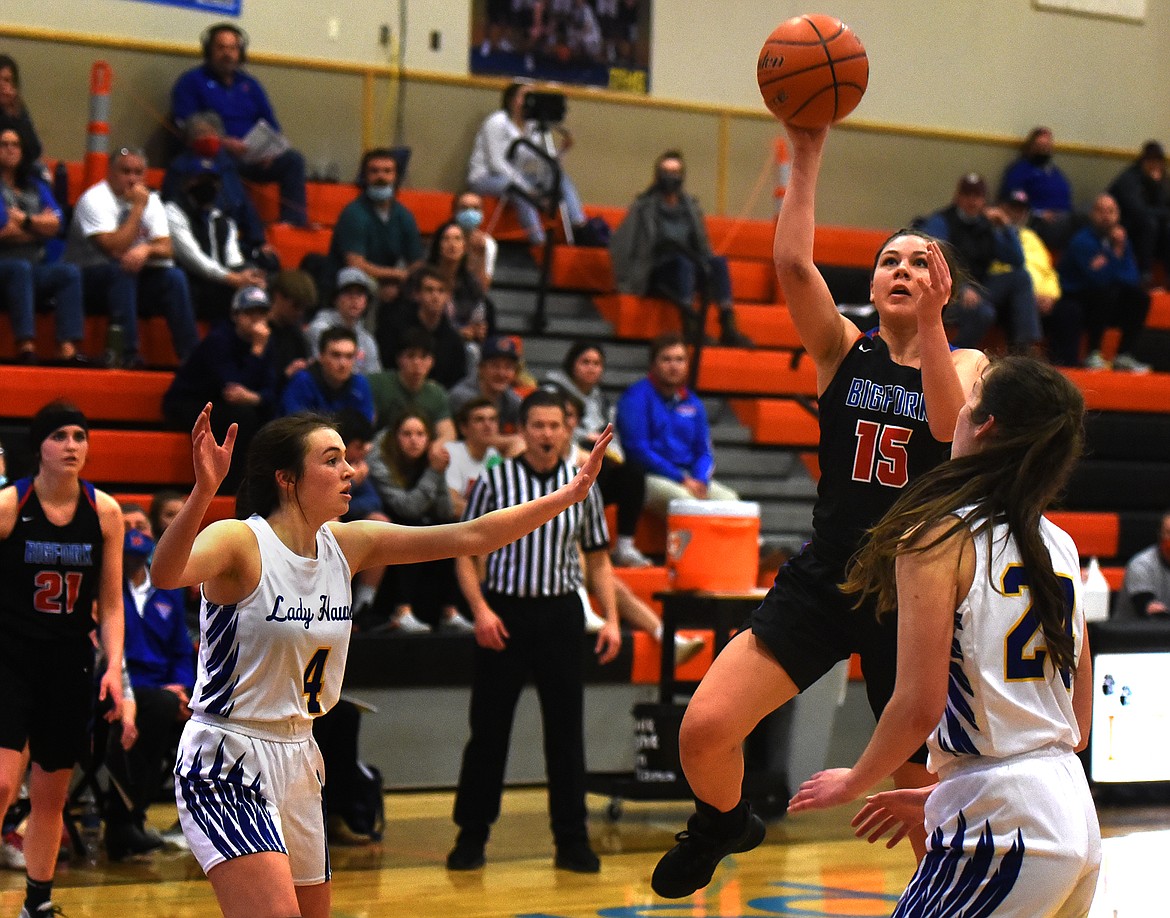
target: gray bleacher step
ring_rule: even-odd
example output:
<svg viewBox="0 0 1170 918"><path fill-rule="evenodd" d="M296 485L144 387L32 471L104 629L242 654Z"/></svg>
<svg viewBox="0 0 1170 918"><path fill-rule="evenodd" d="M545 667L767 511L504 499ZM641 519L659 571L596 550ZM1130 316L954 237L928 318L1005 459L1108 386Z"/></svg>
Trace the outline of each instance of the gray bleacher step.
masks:
<svg viewBox="0 0 1170 918"><path fill-rule="evenodd" d="M748 476L721 474L722 468L717 467L716 474L717 479L740 494L744 500L773 501L793 501L812 502L816 496L816 485L809 476L800 477L794 474L788 477L774 477Z"/></svg>
<svg viewBox="0 0 1170 918"><path fill-rule="evenodd" d="M604 338L613 335L612 324L600 318L585 318L555 317L549 319L546 334L555 334L570 338ZM530 327L530 315L511 314L498 316L497 329L501 334L520 335L525 341L525 347L533 337Z"/></svg>
<svg viewBox="0 0 1170 918"><path fill-rule="evenodd" d="M616 370L628 370L644 375L646 364L646 349L643 345L629 344L603 340L599 342L605 353L606 372L603 387L607 391L617 387L611 378L611 373ZM555 339L535 336L525 341L525 356L528 361L538 361L543 365L552 365L559 367L570 344L562 339ZM610 396L620 395L620 388Z"/></svg>
<svg viewBox="0 0 1170 918"><path fill-rule="evenodd" d="M763 448L730 444L716 444L717 477L732 477L739 476L750 478L785 476L805 469L796 454L788 452L782 452L770 447Z"/></svg>
<svg viewBox="0 0 1170 918"><path fill-rule="evenodd" d="M799 535L802 540L811 537L812 527L812 503L784 502L782 503L761 503L761 533L787 532Z"/></svg>
<svg viewBox="0 0 1170 918"><path fill-rule="evenodd" d="M545 300L545 314L551 320L562 317L594 317L598 315L592 300L589 296L577 293L549 292ZM534 292L511 289L498 289L494 286L491 295L498 316L517 314L528 316L534 312L536 307L536 297Z"/></svg>

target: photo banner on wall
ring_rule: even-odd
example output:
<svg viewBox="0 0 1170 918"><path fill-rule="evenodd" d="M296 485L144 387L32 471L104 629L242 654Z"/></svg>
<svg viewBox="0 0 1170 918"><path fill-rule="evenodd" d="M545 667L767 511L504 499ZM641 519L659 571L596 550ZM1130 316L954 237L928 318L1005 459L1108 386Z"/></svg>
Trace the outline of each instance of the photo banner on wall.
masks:
<svg viewBox="0 0 1170 918"><path fill-rule="evenodd" d="M134 2L142 2L179 7L230 16L240 16L243 0L134 0Z"/></svg>
<svg viewBox="0 0 1170 918"><path fill-rule="evenodd" d="M473 0L470 57L471 74L517 77L579 85L595 86L611 90L645 94L649 91L649 51L652 0Z"/></svg>

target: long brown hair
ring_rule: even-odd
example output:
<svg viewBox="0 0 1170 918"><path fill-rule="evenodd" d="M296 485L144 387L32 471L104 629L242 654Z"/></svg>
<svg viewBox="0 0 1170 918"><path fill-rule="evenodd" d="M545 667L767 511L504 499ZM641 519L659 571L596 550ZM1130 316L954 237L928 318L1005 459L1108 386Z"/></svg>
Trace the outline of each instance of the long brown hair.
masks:
<svg viewBox="0 0 1170 918"><path fill-rule="evenodd" d="M434 428L428 417L420 411L408 410L400 414L386 430L381 439L381 455L394 485L405 488L413 487L429 465L428 450L434 439ZM404 424L413 418L421 422L427 434L427 444L419 458L411 459L403 454L398 441L398 435Z"/></svg>
<svg viewBox="0 0 1170 918"><path fill-rule="evenodd" d="M319 429L337 430L333 419L325 415L307 412L301 412L268 422L256 433L248 447L244 477L236 497L236 516L243 519L254 513L267 517L280 507L280 489L277 484L276 474L281 471L290 473L295 481L299 481L304 472L309 435Z"/></svg>
<svg viewBox="0 0 1170 918"><path fill-rule="evenodd" d="M941 464L915 481L870 531L868 540L852 561L843 590L850 593L876 594L879 615L896 608L895 561L899 555L927 552L976 521L974 536L986 532L989 541L993 525L1006 522L1027 570L1033 608L1041 624L1051 660L1057 669L1074 668L1074 639L1063 629L1068 604L1039 531L1040 517L1055 496L1063 489L1082 450L1084 403L1081 393L1057 370L1031 358L1012 356L997 360L983 374L981 398L970 419L978 425L993 417L994 424L978 452ZM928 541L919 536L950 519L942 535ZM954 515L965 506L975 508L963 518Z"/></svg>

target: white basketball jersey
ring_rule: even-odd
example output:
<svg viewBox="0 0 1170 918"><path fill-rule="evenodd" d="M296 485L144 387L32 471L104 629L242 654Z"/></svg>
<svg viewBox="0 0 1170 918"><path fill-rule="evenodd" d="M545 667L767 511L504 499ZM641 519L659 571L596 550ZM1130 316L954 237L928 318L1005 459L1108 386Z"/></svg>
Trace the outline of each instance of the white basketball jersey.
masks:
<svg viewBox="0 0 1170 918"><path fill-rule="evenodd" d="M331 531L323 525L316 535L316 559L300 557L283 544L263 518L254 515L245 522L257 536L262 567L259 584L250 596L233 605L218 605L201 598L198 672L191 707L194 712L243 721L272 722L305 721L329 711L338 699L346 662L352 622L350 568Z"/></svg>
<svg viewBox="0 0 1170 918"><path fill-rule="evenodd" d="M990 541L986 531L974 537L976 556L975 575L969 594L956 611L947 701L942 720L928 740L930 771L935 772L960 756L1008 757L1055 744L1073 747L1080 741L1072 701L1072 673L1055 671L1048 658L1044 635L1032 610L1027 571L1005 523L993 528ZM1065 589L1071 613L1066 623L1074 637L1078 661L1083 647L1084 623L1078 553L1070 536L1043 517L1040 532L1051 556L1053 568Z"/></svg>

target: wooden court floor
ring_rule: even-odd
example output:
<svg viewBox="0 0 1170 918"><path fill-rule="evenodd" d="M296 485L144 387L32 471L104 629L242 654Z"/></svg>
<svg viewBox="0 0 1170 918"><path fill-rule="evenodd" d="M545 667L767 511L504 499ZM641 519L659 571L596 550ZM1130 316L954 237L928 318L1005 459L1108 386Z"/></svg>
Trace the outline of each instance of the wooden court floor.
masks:
<svg viewBox="0 0 1170 918"><path fill-rule="evenodd" d="M381 845L368 848L333 847L334 915L338 918L393 916L492 918L690 918L886 916L913 869L911 854L904 845L892 851L853 839L847 827L853 807L781 820L770 826L767 841L757 850L725 860L706 893L672 903L653 896L648 881L655 862L685 820L688 809L679 803L627 802L618 822L606 819L608 798L589 796L592 840L604 864L599 876L581 876L553 869L543 789L520 789L506 793L501 820L488 847L486 868L469 874L451 874L441 865L453 839L450 792L387 795L387 832ZM168 851L136 864L61 864L54 899L68 918L190 918L219 915L209 886L188 852ZM1100 812L1105 840L1105 866L1092 918L1148 918L1170 914L1167 895L1170 854L1170 807L1103 807ZM17 915L23 898L23 874L0 871L0 916ZM174 820L174 808L159 804L151 808L151 824L162 829Z"/></svg>

